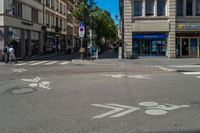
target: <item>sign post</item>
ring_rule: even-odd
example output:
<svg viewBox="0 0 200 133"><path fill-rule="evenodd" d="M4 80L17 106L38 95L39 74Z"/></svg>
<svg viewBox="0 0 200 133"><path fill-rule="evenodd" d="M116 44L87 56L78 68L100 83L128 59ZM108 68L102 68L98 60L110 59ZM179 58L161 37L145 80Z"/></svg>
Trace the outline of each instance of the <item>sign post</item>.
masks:
<svg viewBox="0 0 200 133"><path fill-rule="evenodd" d="M85 27L83 23L84 22L80 22L79 29L79 36L81 39L81 47L79 52L81 53L81 58L83 61L83 55L85 51L85 49L83 47L83 39L85 35Z"/></svg>

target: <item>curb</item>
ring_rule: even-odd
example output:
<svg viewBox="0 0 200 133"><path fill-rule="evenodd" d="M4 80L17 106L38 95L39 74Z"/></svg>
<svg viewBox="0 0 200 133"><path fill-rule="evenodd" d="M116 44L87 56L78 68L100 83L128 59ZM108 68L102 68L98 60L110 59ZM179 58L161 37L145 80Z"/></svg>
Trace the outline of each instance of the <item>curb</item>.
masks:
<svg viewBox="0 0 200 133"><path fill-rule="evenodd" d="M170 69L165 67L159 66L154 66L162 70L170 72L177 72L177 70L175 69Z"/></svg>

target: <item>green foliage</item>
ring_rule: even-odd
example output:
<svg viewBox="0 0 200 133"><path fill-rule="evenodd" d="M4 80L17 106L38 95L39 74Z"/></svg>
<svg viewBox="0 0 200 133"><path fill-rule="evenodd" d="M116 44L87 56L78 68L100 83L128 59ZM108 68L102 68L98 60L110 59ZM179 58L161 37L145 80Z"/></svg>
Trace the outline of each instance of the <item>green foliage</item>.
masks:
<svg viewBox="0 0 200 133"><path fill-rule="evenodd" d="M117 27L109 12L105 10L100 9L102 8L97 7L95 2L93 1L95 0L82 0L82 2L78 4L73 12L73 15L80 21L84 22L86 26L90 27L96 33L97 37L97 41L99 44L100 40L100 39L105 38L106 40L115 41L115 40L117 37Z"/></svg>

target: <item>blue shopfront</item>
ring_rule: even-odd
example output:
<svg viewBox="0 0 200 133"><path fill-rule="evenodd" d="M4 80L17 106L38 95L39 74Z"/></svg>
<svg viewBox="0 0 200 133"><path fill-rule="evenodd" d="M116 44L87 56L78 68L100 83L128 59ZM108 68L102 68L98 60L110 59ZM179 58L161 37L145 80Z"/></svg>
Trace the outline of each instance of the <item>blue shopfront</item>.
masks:
<svg viewBox="0 0 200 133"><path fill-rule="evenodd" d="M132 46L133 50L133 55L138 56L166 56L167 48L167 40L168 36L167 33L149 33L145 34L139 33L133 33L132 38L133 38L133 42Z"/></svg>

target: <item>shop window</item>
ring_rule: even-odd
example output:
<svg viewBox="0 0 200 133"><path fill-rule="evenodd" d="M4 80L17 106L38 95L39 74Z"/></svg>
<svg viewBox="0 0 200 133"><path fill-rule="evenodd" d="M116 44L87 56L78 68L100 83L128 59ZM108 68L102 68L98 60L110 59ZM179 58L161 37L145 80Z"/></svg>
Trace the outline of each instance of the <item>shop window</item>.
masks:
<svg viewBox="0 0 200 133"><path fill-rule="evenodd" d="M157 15L160 16L166 16L166 0L158 0L157 3Z"/></svg>
<svg viewBox="0 0 200 133"><path fill-rule="evenodd" d="M176 12L177 16L183 16L183 0L177 0L176 7Z"/></svg>
<svg viewBox="0 0 200 133"><path fill-rule="evenodd" d="M146 9L146 16L153 16L154 14L154 0L146 0L146 7L145 5Z"/></svg>
<svg viewBox="0 0 200 133"><path fill-rule="evenodd" d="M133 6L134 12L134 16L142 16L142 0L134 0L134 8Z"/></svg>
<svg viewBox="0 0 200 133"><path fill-rule="evenodd" d="M186 7L186 15L188 16L192 16L193 14L192 10L193 12L193 0L187 0Z"/></svg>
<svg viewBox="0 0 200 133"><path fill-rule="evenodd" d="M200 16L200 0L196 0L196 15L199 16Z"/></svg>

